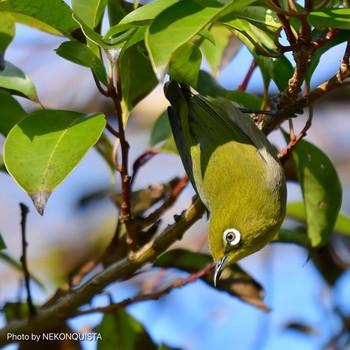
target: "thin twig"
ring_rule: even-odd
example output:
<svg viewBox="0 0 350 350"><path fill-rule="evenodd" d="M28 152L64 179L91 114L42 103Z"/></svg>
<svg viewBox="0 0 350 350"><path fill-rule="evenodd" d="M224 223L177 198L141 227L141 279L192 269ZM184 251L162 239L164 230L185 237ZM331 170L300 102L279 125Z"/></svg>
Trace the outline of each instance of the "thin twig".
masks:
<svg viewBox="0 0 350 350"><path fill-rule="evenodd" d="M158 153L151 149L145 152L140 156L136 159L133 165L133 172L130 183L130 187L132 187L133 184L140 168L144 165Z"/></svg>
<svg viewBox="0 0 350 350"><path fill-rule="evenodd" d="M254 58L247 73L241 85L238 86L238 90L245 91L254 71L257 66L255 59Z"/></svg>
<svg viewBox="0 0 350 350"><path fill-rule="evenodd" d="M26 225L27 217L29 212L29 208L24 204L20 202L21 216L21 227L22 249L22 255L20 259L21 262L24 275L25 286L27 293L27 301L29 309L29 315L32 316L36 315L36 310L32 300L31 292L30 287L30 274L27 263L27 248L28 244L26 240Z"/></svg>
<svg viewBox="0 0 350 350"><path fill-rule="evenodd" d="M123 113L121 105L122 98L122 94L120 74L120 69L118 63L116 66L116 88L111 88L110 90L112 99L115 109L119 128L118 132L121 150L121 163L118 169L121 176L122 188L121 195L122 199L121 201L120 222L125 224L127 232L127 243L131 254L133 254L137 248L135 233L136 232L131 210L131 188L130 186L131 178L128 172L129 150L130 146L126 139L124 122L123 117Z"/></svg>

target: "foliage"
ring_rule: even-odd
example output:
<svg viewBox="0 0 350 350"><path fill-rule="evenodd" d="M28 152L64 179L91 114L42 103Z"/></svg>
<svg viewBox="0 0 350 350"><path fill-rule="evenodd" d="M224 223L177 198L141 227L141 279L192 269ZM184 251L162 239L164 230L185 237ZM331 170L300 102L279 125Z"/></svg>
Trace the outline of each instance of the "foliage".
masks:
<svg viewBox="0 0 350 350"><path fill-rule="evenodd" d="M308 121L299 135L294 135L293 128L284 133L288 145L278 153L282 162L291 162L292 166L287 173L287 180L300 182L305 203L289 203L287 215L294 221L292 227L282 228L275 241L299 244L307 249L331 249L334 235L349 236L350 219L339 213L342 199L341 184L332 162L323 151L303 139L311 125L314 104L329 91L344 85L344 80L350 76L349 56L350 10L340 1L305 1L304 6L293 1L225 0L156 0L145 5L118 0L72 0L71 6L60 0L37 0L35 6L29 0L0 0L0 132L5 138L2 171L7 172L30 197L39 213L43 214L49 196L71 172L91 148L95 147L107 164L120 174L121 194L113 197L119 209L116 234L99 259L87 258L86 266L101 264L105 267L86 282L83 278L92 269L82 269L73 275L69 292L64 285L51 300L36 309L33 305L19 315L7 319L8 324L0 333L0 345L8 343L7 333L37 333L57 327L67 327L63 322L80 314L95 312L105 313L97 331L103 333L105 341L100 343L99 348L134 349L142 339L145 348L154 349L158 348L142 326L122 309L135 302L158 298L172 290L201 279L212 287L212 265L210 256L183 250L164 252L206 211L197 197L186 212L175 218L175 223L158 233L158 221L174 203L187 183L187 178L175 179L163 185L158 192L151 188L133 192L132 184L136 174L149 159L160 152L177 153L165 112L154 123L149 148L135 163L130 173L129 144L125 132L130 114L134 107L159 84L169 77L191 86L203 94L230 99L249 109L271 109L274 113L254 112L253 117L260 129L269 134L287 120L291 120L304 110L308 110ZM30 78L18 67L5 60L6 50L15 36L16 22L68 39L57 48L56 53L62 58L91 70L98 91L114 105L114 123L99 112L87 115L74 111L45 109ZM81 311L80 307L86 305L109 284L131 278L147 262L164 269L175 268L190 273L188 277L173 282L169 287L152 291L121 303L114 303L100 308ZM217 288L265 311L269 308L264 304L262 287L238 266L230 266ZM228 63L234 64L237 51L243 44L252 54L252 68L237 91L224 89L215 78ZM310 85L321 56L334 46L343 42L348 42L337 74L312 90ZM251 75L257 67L261 73L264 89L263 98L245 91ZM337 257L326 255L340 271L336 277L323 268L320 256L312 257L327 281L332 285L344 270ZM22 268L26 278L31 278L24 258L20 264L2 251L0 258L17 269ZM29 114L18 101L17 95L37 103L37 110ZM279 96L270 103L270 88L272 81L279 90ZM204 59L208 63L210 72L201 71ZM161 205L149 215L149 209L155 202ZM7 246L0 234L0 250ZM108 30L102 32L102 22L108 22ZM29 287L27 303L31 303ZM293 60L286 54L292 52ZM37 313L35 318L27 313Z"/></svg>

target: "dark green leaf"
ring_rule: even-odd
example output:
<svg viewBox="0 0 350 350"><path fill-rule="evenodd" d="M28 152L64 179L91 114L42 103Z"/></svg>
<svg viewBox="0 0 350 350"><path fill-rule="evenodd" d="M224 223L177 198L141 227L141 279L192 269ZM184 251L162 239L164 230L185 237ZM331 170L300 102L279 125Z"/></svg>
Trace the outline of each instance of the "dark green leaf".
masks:
<svg viewBox="0 0 350 350"><path fill-rule="evenodd" d="M0 232L0 250L6 249L7 247L5 241L4 241L2 236Z"/></svg>
<svg viewBox="0 0 350 350"><path fill-rule="evenodd" d="M0 24L1 22L0 31L0 53L4 53L15 35L15 23L14 18L10 15L4 12L0 12Z"/></svg>
<svg viewBox="0 0 350 350"><path fill-rule="evenodd" d="M39 213L43 214L46 203L51 193L69 174L80 161L91 147L96 143L104 128L106 122L103 114L98 114L87 116L77 112L54 110L40 110L26 116L10 131L4 145L4 159L7 170L23 190L30 195Z"/></svg>
<svg viewBox="0 0 350 350"><path fill-rule="evenodd" d="M164 111L158 118L153 126L149 143L150 146L153 147L153 150L159 152L164 152L172 154L178 154L177 148L174 140L168 117L167 111Z"/></svg>
<svg viewBox="0 0 350 350"><path fill-rule="evenodd" d="M108 86L107 74L103 63L94 53L91 49L82 43L78 42L68 41L62 43L56 51L57 54L66 59L80 65L91 68L94 72L100 81L106 86Z"/></svg>
<svg viewBox="0 0 350 350"><path fill-rule="evenodd" d="M279 242L290 243L294 243L301 246L305 248L309 248L310 246L310 241L307 234L306 229L305 227L298 227L294 229L289 229L281 228L278 233L275 237L273 241Z"/></svg>
<svg viewBox="0 0 350 350"><path fill-rule="evenodd" d="M343 31L339 33L333 39L328 41L323 45L322 45L316 50L311 59L308 68L306 77L306 81L309 83L311 82L311 78L319 63L320 59L323 54L327 52L333 47L345 41L349 38L350 33L347 31ZM328 30L325 31L328 32Z"/></svg>
<svg viewBox="0 0 350 350"><path fill-rule="evenodd" d="M205 267L207 264L212 263L213 259L210 255L202 253L194 253L190 251L182 249L175 249L166 252L159 257L156 261L154 265L158 267L167 268L175 268L192 273L196 272L201 269Z"/></svg>
<svg viewBox="0 0 350 350"><path fill-rule="evenodd" d="M332 163L327 156L327 155L315 146L305 140L301 140L294 149L292 154L297 167L298 178L302 189L305 205L306 219L309 239L312 247L316 247L321 246L327 243L334 228L340 209L342 198L342 188L336 171ZM288 140L288 135L284 133L286 139Z"/></svg>
<svg viewBox="0 0 350 350"><path fill-rule="evenodd" d="M108 14L109 22L111 26L115 25L121 21L127 14L127 12L125 8L124 9L124 4L131 5L133 4L126 3L122 0L108 0Z"/></svg>
<svg viewBox="0 0 350 350"><path fill-rule="evenodd" d="M219 85L217 81L210 74L206 72L201 70L199 73L198 84L197 91L203 95L214 97L223 97L227 99L231 100L239 104L244 107L252 109L260 109L262 104L262 99L255 95L239 90L235 90L233 91L224 89L223 87Z"/></svg>
<svg viewBox="0 0 350 350"><path fill-rule="evenodd" d="M0 71L0 87L1 87L12 93L20 96L25 97L35 102L39 102L36 90L34 85L28 76L21 70L9 62L5 60L5 69Z"/></svg>
<svg viewBox="0 0 350 350"><path fill-rule="evenodd" d="M125 102L129 110L130 110L154 89L158 83L153 71L149 60L145 54L143 45L134 45L125 51L121 58L120 66L121 68L121 73L122 95Z"/></svg>
<svg viewBox="0 0 350 350"><path fill-rule="evenodd" d="M308 21L309 21L311 25L317 28L325 28L329 27L341 29L350 30L350 8L338 8L336 9L325 9L318 11L311 12L308 17Z"/></svg>
<svg viewBox="0 0 350 350"><path fill-rule="evenodd" d="M103 340L98 342L97 349L100 350L108 350L112 349L119 350L133 350L137 349L150 350L158 350L158 346L154 343L142 325L136 319L130 316L125 310L121 309L109 314L105 314L101 323L97 328L96 331L101 334Z"/></svg>
<svg viewBox="0 0 350 350"><path fill-rule="evenodd" d="M27 114L22 107L8 92L0 90L0 133L6 137L9 132L12 128L16 124Z"/></svg>
<svg viewBox="0 0 350 350"><path fill-rule="evenodd" d="M179 82L183 82L195 88L197 87L198 75L201 64L201 60L202 56L200 51L198 47L191 43L185 43L176 50L173 55L170 62L168 74L174 79Z"/></svg>

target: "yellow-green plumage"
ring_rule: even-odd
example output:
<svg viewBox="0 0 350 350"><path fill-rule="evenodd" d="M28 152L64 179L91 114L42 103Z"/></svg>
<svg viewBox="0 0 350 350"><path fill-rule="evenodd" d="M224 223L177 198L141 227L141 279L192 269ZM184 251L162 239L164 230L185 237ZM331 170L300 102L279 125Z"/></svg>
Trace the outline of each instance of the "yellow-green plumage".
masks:
<svg viewBox="0 0 350 350"><path fill-rule="evenodd" d="M250 116L241 112L229 100L204 97L198 94L192 94L187 86L180 87L172 80L165 88L166 95L172 105L168 110L175 141L187 173L196 191L210 213L209 246L214 260L217 264L217 275L219 276L225 264L234 262L260 249L274 238L284 219L286 204L286 183L283 169L273 148L266 137L255 125ZM230 243L224 233L228 229L234 229L237 240Z"/></svg>

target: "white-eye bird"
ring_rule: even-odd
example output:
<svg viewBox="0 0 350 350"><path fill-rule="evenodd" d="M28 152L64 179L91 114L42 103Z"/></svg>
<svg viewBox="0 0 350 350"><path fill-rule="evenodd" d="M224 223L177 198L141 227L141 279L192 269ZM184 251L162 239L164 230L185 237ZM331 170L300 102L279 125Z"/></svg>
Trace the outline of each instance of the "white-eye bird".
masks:
<svg viewBox="0 0 350 350"><path fill-rule="evenodd" d="M165 94L172 106L168 108L168 114L175 141L185 169L194 188L210 214L210 219L208 240L211 253L216 264L214 279L215 285L226 264L233 263L259 250L272 240L281 226L285 216L286 206L286 183L284 171L274 149L266 137L257 127L249 115L241 112L231 101L221 98L209 98L193 92L185 85L179 86L174 80L165 84Z"/></svg>

